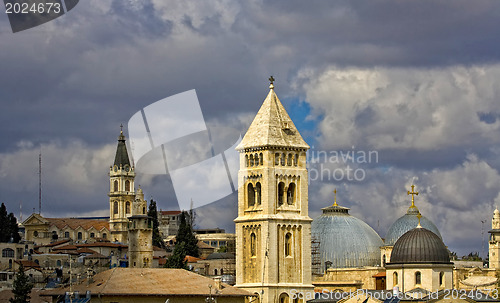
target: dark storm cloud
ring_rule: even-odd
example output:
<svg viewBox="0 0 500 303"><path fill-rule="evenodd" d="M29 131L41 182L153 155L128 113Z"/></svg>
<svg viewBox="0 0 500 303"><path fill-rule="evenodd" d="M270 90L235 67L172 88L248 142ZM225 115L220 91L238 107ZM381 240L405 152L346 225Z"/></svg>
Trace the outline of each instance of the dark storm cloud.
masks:
<svg viewBox="0 0 500 303"><path fill-rule="evenodd" d="M133 114L156 100L195 88L209 128L226 127L213 138L225 147L238 132L244 132L267 94L267 78L272 74L276 79L276 91L282 100L302 100L308 103L314 123L310 144L329 151L352 148L375 149L380 152L380 162L366 164L367 178L361 182L337 182L330 180L311 182L311 213L317 215L320 208L330 203L333 186L342 187L346 192L340 196L353 205L353 211L372 225L379 225L382 237L392 220L386 214L396 207L401 215L406 209L404 190L416 175L425 193L421 208L436 221L449 245L463 248L450 215L459 217L479 199L481 212L472 211L471 229L477 228L477 219L500 201L495 195L500 189L480 178L482 174L495 181L500 168L498 130L498 77L500 5L499 1L346 1L324 2L296 1L213 1L209 3L186 1L115 1L83 0L68 14L42 26L12 35L6 16L0 18L1 101L0 124L2 135L0 146L0 197L13 211L21 199L26 210L37 203L37 163L40 144L44 155L44 195L48 214L107 213L107 170L112 160L120 123L126 123ZM168 176L138 176L147 197L156 198L162 208L176 208L175 194ZM228 208L230 198L215 204L228 209L226 214L207 207L199 219L207 227L227 219L221 226L231 226L235 211ZM468 196L455 205L453 186L464 174L470 182L461 184L465 188L473 188L474 197ZM455 188L466 196L466 189Z"/></svg>

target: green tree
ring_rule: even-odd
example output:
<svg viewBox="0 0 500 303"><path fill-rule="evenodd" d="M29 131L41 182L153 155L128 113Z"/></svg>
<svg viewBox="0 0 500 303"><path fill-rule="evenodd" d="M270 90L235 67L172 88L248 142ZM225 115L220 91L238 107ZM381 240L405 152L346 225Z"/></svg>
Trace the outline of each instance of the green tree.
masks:
<svg viewBox="0 0 500 303"><path fill-rule="evenodd" d="M30 293L34 285L29 281L29 277L25 274L23 265L20 263L18 274L17 272L15 280L13 284L13 290L12 290L14 297L9 299L9 303L26 303L30 301Z"/></svg>
<svg viewBox="0 0 500 303"><path fill-rule="evenodd" d="M165 244L163 240L159 231L159 228L158 215L156 202L152 199L151 199L148 210L148 216L152 219L153 227L153 245L161 248L165 248Z"/></svg>
<svg viewBox="0 0 500 303"><path fill-rule="evenodd" d="M7 213L6 205L3 202L0 206L0 242L6 243L12 240L15 244L19 242L21 238L19 235L17 220L13 213Z"/></svg>
<svg viewBox="0 0 500 303"><path fill-rule="evenodd" d="M191 223L187 217L189 216L184 210L181 214L180 219L179 229L176 238L176 242L173 253L167 260L165 267L174 268L185 268L186 264L184 261L186 256L187 255L195 257L199 257L199 250L197 245L198 241L196 237L193 232Z"/></svg>
<svg viewBox="0 0 500 303"><path fill-rule="evenodd" d="M186 254L185 244L186 243L182 242L178 244L177 243L174 249L173 254L167 259L164 267L169 268L180 268L187 269L185 260Z"/></svg>

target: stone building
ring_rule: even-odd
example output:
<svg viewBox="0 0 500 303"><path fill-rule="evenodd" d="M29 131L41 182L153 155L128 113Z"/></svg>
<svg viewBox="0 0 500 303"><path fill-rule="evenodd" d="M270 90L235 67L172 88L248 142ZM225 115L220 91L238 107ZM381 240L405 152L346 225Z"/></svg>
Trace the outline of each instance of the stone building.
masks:
<svg viewBox="0 0 500 303"><path fill-rule="evenodd" d="M235 220L236 226L236 286L259 295L259 302L289 302L291 289L302 292L309 292L313 290L311 282L311 243L310 232L311 220L308 214L308 178L306 164L306 152L309 147L302 138L274 91L273 78L271 77L270 91L244 137L236 149L240 152L240 168L238 178L238 216Z"/></svg>
<svg viewBox="0 0 500 303"><path fill-rule="evenodd" d="M488 232L490 233L489 248L489 268L500 269L500 211L496 208L493 215L492 222L492 229Z"/></svg>
<svg viewBox="0 0 500 303"><path fill-rule="evenodd" d="M118 138L118 143L114 163L109 169L110 185L109 198L110 210L109 225L111 233L111 240L123 243L126 243L128 236L128 219L132 214L132 205L136 197L134 184L135 176L135 168L131 166L125 142L125 137L122 130Z"/></svg>
<svg viewBox="0 0 500 303"><path fill-rule="evenodd" d="M129 263L129 267L146 268L152 267L153 260L152 227L152 220L147 214L146 210L147 206L147 203L144 199L143 190L139 188L137 192L136 198L132 206L132 216L129 217L128 230L128 241Z"/></svg>
<svg viewBox="0 0 500 303"><path fill-rule="evenodd" d="M176 236L180 225L180 219L181 211L177 210L171 211L167 211L161 210L158 211L158 215L159 231L163 239L166 240L172 236Z"/></svg>

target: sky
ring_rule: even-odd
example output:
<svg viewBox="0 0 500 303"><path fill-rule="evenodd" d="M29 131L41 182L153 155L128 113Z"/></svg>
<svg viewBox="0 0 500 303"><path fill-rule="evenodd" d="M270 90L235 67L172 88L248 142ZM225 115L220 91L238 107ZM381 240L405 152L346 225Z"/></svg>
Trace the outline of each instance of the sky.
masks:
<svg viewBox="0 0 500 303"><path fill-rule="evenodd" d="M383 237L392 223L406 212L411 200L407 193L413 183L419 193L415 202L423 214L437 225L447 246L461 256L475 251L484 254L494 208L500 203L500 69L500 1L490 1L248 1L83 0L67 14L37 27L13 33L6 13L0 14L0 130L0 200L21 219L38 210L38 154L42 152L42 216L108 216L109 168L112 164L121 123L128 137L127 123L136 112L161 99L194 89L216 153L227 149L246 131L268 92L269 76L274 75L276 92L310 148L309 210L312 218L319 217L322 208L333 203L333 189L338 189L337 202L351 208L351 214L364 220ZM196 225L203 228L220 227L233 232L237 197L234 193L217 202L198 208ZM138 174L136 184L140 184L147 199L154 198L162 210L179 209L171 176ZM196 145L173 141L172 146L191 163L195 163ZM198 184L200 192L211 184Z"/></svg>

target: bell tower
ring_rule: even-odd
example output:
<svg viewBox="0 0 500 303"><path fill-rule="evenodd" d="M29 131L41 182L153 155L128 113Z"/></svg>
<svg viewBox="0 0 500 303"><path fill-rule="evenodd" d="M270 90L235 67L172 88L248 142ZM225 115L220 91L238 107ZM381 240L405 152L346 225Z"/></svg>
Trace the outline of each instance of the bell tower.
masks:
<svg viewBox="0 0 500 303"><path fill-rule="evenodd" d="M500 211L496 208L493 215L492 222L492 230L489 231L490 235L489 246L489 268L493 268L498 269L500 268Z"/></svg>
<svg viewBox="0 0 500 303"><path fill-rule="evenodd" d="M270 77L270 91L244 137L236 149L240 152L240 168L238 178L238 216L235 220L236 226L236 286L259 295L259 302L291 302L295 292L312 292L314 288L311 282L311 219L308 215L308 177L306 165L306 152L309 148L296 128L274 91L274 78Z"/></svg>
<svg viewBox="0 0 500 303"><path fill-rule="evenodd" d="M110 217L109 221L111 234L111 241L116 241L126 243L128 230L128 217L130 217L132 213L132 204L135 199L134 181L135 175L134 167L130 165L130 162L124 137L122 128L118 140L118 142L114 164L110 168L109 172L110 182L110 190L108 195L110 198Z"/></svg>
<svg viewBox="0 0 500 303"><path fill-rule="evenodd" d="M153 256L152 233L152 220L147 214L147 202L145 201L142 189L139 186L137 193L132 209L132 216L129 217L128 230L128 243L129 263L129 267L138 268L148 268L152 267Z"/></svg>

